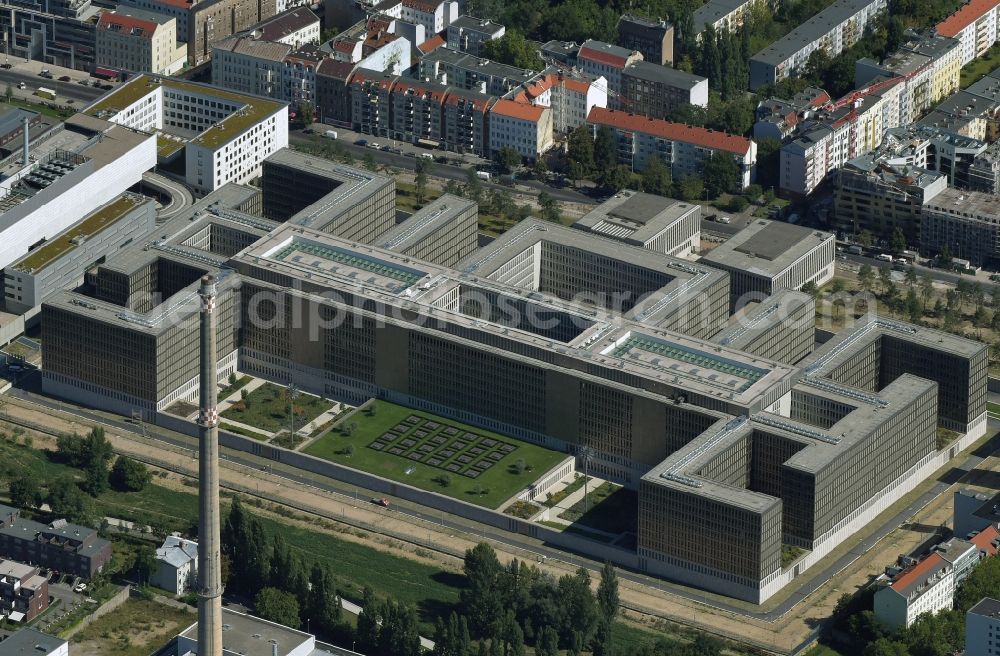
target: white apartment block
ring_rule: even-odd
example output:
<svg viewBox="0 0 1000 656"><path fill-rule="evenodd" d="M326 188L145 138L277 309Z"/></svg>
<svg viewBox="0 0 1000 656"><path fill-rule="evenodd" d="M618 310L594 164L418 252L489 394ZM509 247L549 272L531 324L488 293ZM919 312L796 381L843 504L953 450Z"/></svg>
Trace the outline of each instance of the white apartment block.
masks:
<svg viewBox="0 0 1000 656"><path fill-rule="evenodd" d="M874 613L880 621L893 628L909 627L921 615L951 608L953 604L955 587L953 566L935 552L911 568L902 572L889 584L877 591L874 598Z"/></svg>
<svg viewBox="0 0 1000 656"><path fill-rule="evenodd" d="M674 178L699 175L708 159L718 154L732 156L740 171L740 188L746 188L753 180L756 163L757 146L752 140L724 132L635 115L625 112L594 107L588 116L588 123L595 131L604 126L610 128L616 136L618 161L636 172L642 172L651 158L657 157L670 169Z"/></svg>
<svg viewBox="0 0 1000 656"><path fill-rule="evenodd" d="M960 53L962 66L983 55L998 40L998 7L1000 7L1000 0L972 0L937 25L937 33L943 36L957 39L961 42Z"/></svg>
<svg viewBox="0 0 1000 656"><path fill-rule="evenodd" d="M585 124L591 109L595 107L606 108L608 104L607 95L607 81L602 77L593 80L583 77L572 77L563 73L548 69L538 78L511 97L515 102L552 108L553 129L558 132L567 132Z"/></svg>
<svg viewBox="0 0 1000 656"><path fill-rule="evenodd" d="M428 34L436 34L445 30L454 21L459 17L458 3L454 0L433 1L435 0L385 0L373 7L377 13L409 23L423 26Z"/></svg>
<svg viewBox="0 0 1000 656"><path fill-rule="evenodd" d="M124 7L116 11L105 11L98 21L95 33L95 66L103 68L135 72L150 72L166 75L170 75L182 69L187 59L187 46L177 42L176 19L167 15L135 8Z"/></svg>
<svg viewBox="0 0 1000 656"><path fill-rule="evenodd" d="M730 32L740 29L756 5L766 3L770 8L775 5L769 0L709 0L706 4L696 9L693 15L693 27L700 42L702 32L709 26L713 27L716 32Z"/></svg>
<svg viewBox="0 0 1000 656"><path fill-rule="evenodd" d="M161 547L156 550L157 569L150 577L150 584L176 594L183 594L195 586L197 577L198 553L198 543L174 534L166 537Z"/></svg>
<svg viewBox="0 0 1000 656"><path fill-rule="evenodd" d="M236 93L178 79L140 74L88 107L87 113L133 129L152 133L163 132L187 140L184 147L186 182L199 193L208 193L230 182L243 184L260 175L263 160L288 144L288 106L284 103Z"/></svg>
<svg viewBox="0 0 1000 656"><path fill-rule="evenodd" d="M526 159L533 160L553 146L553 134L552 111L546 106L525 104L503 99L496 101L489 112L489 152L494 153L505 147L515 148Z"/></svg>
<svg viewBox="0 0 1000 656"><path fill-rule="evenodd" d="M837 0L835 3L752 57L750 61L750 88L754 89L801 74L812 52L823 48L832 57L853 45L862 37L866 29L888 6L888 0Z"/></svg>
<svg viewBox="0 0 1000 656"><path fill-rule="evenodd" d="M577 55L577 67L588 76L596 79L602 77L607 80L607 92L611 97L610 104L611 108L621 108L619 97L622 93L622 74L626 67L634 62L643 60L643 55L637 51L631 51L622 47L590 39L584 42Z"/></svg>
<svg viewBox="0 0 1000 656"><path fill-rule="evenodd" d="M987 597L968 610L966 616L966 635L965 656L1000 656L1000 601Z"/></svg>

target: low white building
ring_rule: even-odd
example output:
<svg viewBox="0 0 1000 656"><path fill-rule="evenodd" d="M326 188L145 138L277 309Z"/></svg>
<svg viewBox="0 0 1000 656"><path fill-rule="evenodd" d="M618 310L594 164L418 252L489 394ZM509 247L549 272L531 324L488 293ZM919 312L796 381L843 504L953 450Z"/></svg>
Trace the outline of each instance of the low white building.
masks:
<svg viewBox="0 0 1000 656"><path fill-rule="evenodd" d="M161 547L156 550L156 558L158 566L156 571L150 578L150 584L176 594L183 594L195 584L197 575L198 559L198 546L197 542L185 539L176 534L167 537Z"/></svg>
<svg viewBox="0 0 1000 656"><path fill-rule="evenodd" d="M384 0L374 6L375 13L401 20L407 23L423 26L428 34L436 34L442 32L454 21L459 17L458 3L454 0Z"/></svg>
<svg viewBox="0 0 1000 656"><path fill-rule="evenodd" d="M965 656L1000 656L1000 601L987 597L968 610L966 616L966 635Z"/></svg>
<svg viewBox="0 0 1000 656"><path fill-rule="evenodd" d="M534 160L553 145L553 133L552 112L548 107L515 102L511 100L501 99L492 106L489 113L489 152L494 153L506 147L516 149L525 159Z"/></svg>
<svg viewBox="0 0 1000 656"><path fill-rule="evenodd" d="M89 106L86 113L132 129L150 133L165 133L164 142L179 141L184 152L186 182L199 193L207 193L230 182L243 184L260 175L263 160L288 145L288 105L283 102L233 92L183 80L140 74Z"/></svg>
<svg viewBox="0 0 1000 656"><path fill-rule="evenodd" d="M890 584L878 590L874 598L874 613L880 621L893 628L909 627L921 615L951 608L953 604L955 587L953 566L938 554L934 553L894 578Z"/></svg>
<svg viewBox="0 0 1000 656"><path fill-rule="evenodd" d="M170 75L182 69L186 62L187 46L177 41L176 18L164 14L135 8L123 7L116 11L107 11L100 15L95 32L95 67L119 71L148 72Z"/></svg>

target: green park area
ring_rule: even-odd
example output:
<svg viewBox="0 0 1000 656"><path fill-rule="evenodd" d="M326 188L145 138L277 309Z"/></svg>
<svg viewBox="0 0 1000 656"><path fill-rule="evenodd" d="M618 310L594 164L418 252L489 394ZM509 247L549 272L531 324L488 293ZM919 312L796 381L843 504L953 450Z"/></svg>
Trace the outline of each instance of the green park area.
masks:
<svg viewBox="0 0 1000 656"><path fill-rule="evenodd" d="M519 491L531 484L565 458L566 454L388 402L379 400L370 402L344 418L326 435L304 449L308 454L419 488L436 492L488 508L495 508Z"/></svg>
<svg viewBox="0 0 1000 656"><path fill-rule="evenodd" d="M234 403L220 415L224 418L272 433L290 429L291 423L290 410L295 412L295 429L299 430L322 413L332 407L331 403L319 397L299 392L289 399L288 389L269 383L265 383Z"/></svg>

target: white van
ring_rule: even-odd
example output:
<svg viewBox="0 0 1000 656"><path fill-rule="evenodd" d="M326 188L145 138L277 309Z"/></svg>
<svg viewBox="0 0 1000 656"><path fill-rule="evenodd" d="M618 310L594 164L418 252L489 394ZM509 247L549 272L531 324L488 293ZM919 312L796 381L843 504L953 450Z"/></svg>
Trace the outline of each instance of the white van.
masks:
<svg viewBox="0 0 1000 656"><path fill-rule="evenodd" d="M719 223L724 224L730 224L731 222L731 218L727 216L720 216L715 220Z"/></svg>
<svg viewBox="0 0 1000 656"><path fill-rule="evenodd" d="M890 262L895 261L891 254L882 253L877 255L875 259L879 261Z"/></svg>
<svg viewBox="0 0 1000 656"><path fill-rule="evenodd" d="M429 160L433 160L434 156L432 154L428 153L420 153L420 157L423 159Z"/></svg>
<svg viewBox="0 0 1000 656"><path fill-rule="evenodd" d="M326 138L330 139L334 139L334 140L338 138L338 134L336 131L332 130L327 130L323 133L323 137Z"/></svg>
<svg viewBox="0 0 1000 656"><path fill-rule="evenodd" d="M492 178L490 172L486 171L477 171L476 174L478 178L484 180L488 181Z"/></svg>

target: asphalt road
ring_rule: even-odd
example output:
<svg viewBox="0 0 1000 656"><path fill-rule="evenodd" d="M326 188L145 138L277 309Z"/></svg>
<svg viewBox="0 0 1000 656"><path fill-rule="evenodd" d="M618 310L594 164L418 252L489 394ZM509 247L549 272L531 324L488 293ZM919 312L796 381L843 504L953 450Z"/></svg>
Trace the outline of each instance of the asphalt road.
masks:
<svg viewBox="0 0 1000 656"><path fill-rule="evenodd" d="M143 183L156 191L170 196L170 202L162 207L158 213L157 221L163 222L175 216L194 203L193 195L185 185L177 181L151 171L143 174Z"/></svg>
<svg viewBox="0 0 1000 656"><path fill-rule="evenodd" d="M412 170L415 164L415 158L353 144L353 134L338 128L338 132L342 133L339 143L358 160L370 154L379 165ZM531 194L547 191L556 201L595 204L601 200L596 199L568 187L555 187L536 180L518 180L516 184L518 188L526 188ZM471 165L465 167L449 164L443 164L435 162L431 171L431 176L465 183ZM289 130L289 144L305 144L314 143L323 138L318 136L305 134L300 130ZM427 150L397 141L393 144L406 152L427 153ZM368 141L388 145L388 140L364 135L358 135ZM484 186L505 189L511 189L501 185L484 182ZM455 154L434 151L435 156L445 155L449 157L459 157ZM323 128L319 125L316 132L322 132Z"/></svg>
<svg viewBox="0 0 1000 656"><path fill-rule="evenodd" d="M961 280L972 283L979 283L987 293L1000 292L1000 285L980 278L947 271L941 269L923 266L918 264L914 266L919 274L925 274L934 280L955 284ZM859 265L867 264L876 269L889 264L869 256L848 254L844 252L837 255L843 261L852 262Z"/></svg>
<svg viewBox="0 0 1000 656"><path fill-rule="evenodd" d="M61 82L56 79L43 78L30 72L17 69L0 69L0 83L4 88L9 82L14 88L16 93L18 83L24 82L27 88L23 91L30 95L39 87L44 87L54 90L59 97L72 99L82 106L88 104L107 91L89 85L85 86L76 82ZM76 71L81 79L86 75L82 72Z"/></svg>
<svg viewBox="0 0 1000 656"><path fill-rule="evenodd" d="M620 577L646 587L734 613L768 621L776 621L803 599L838 574L885 536L906 522L925 505L944 492L963 475L974 468L988 455L1000 448L1000 434L950 469L926 492L906 507L883 521L871 535L848 552L822 569L811 569L799 577L805 580L796 592L770 611L747 611L745 607L726 603L695 589L680 586L633 571L619 570ZM600 564L569 552L525 540L518 535L499 531L491 527L481 526L474 532L491 541L596 572L600 569ZM112 419L16 387L8 393L24 400L49 408L73 414L89 421L101 423L121 431L139 435L141 430L123 420ZM270 467L271 473L297 483L349 498L358 498L358 490L351 486L343 486L337 480L320 481L302 476L296 469L274 462ZM421 506L405 506L398 502L386 511L409 516L461 532L469 532L471 526L450 520L440 513L425 511ZM162 433L154 426L147 425L146 434L151 438L183 449L193 449L195 439ZM241 452L224 449L224 459L249 468L259 469L259 463L244 456ZM1000 422L989 420L989 428L1000 428Z"/></svg>

